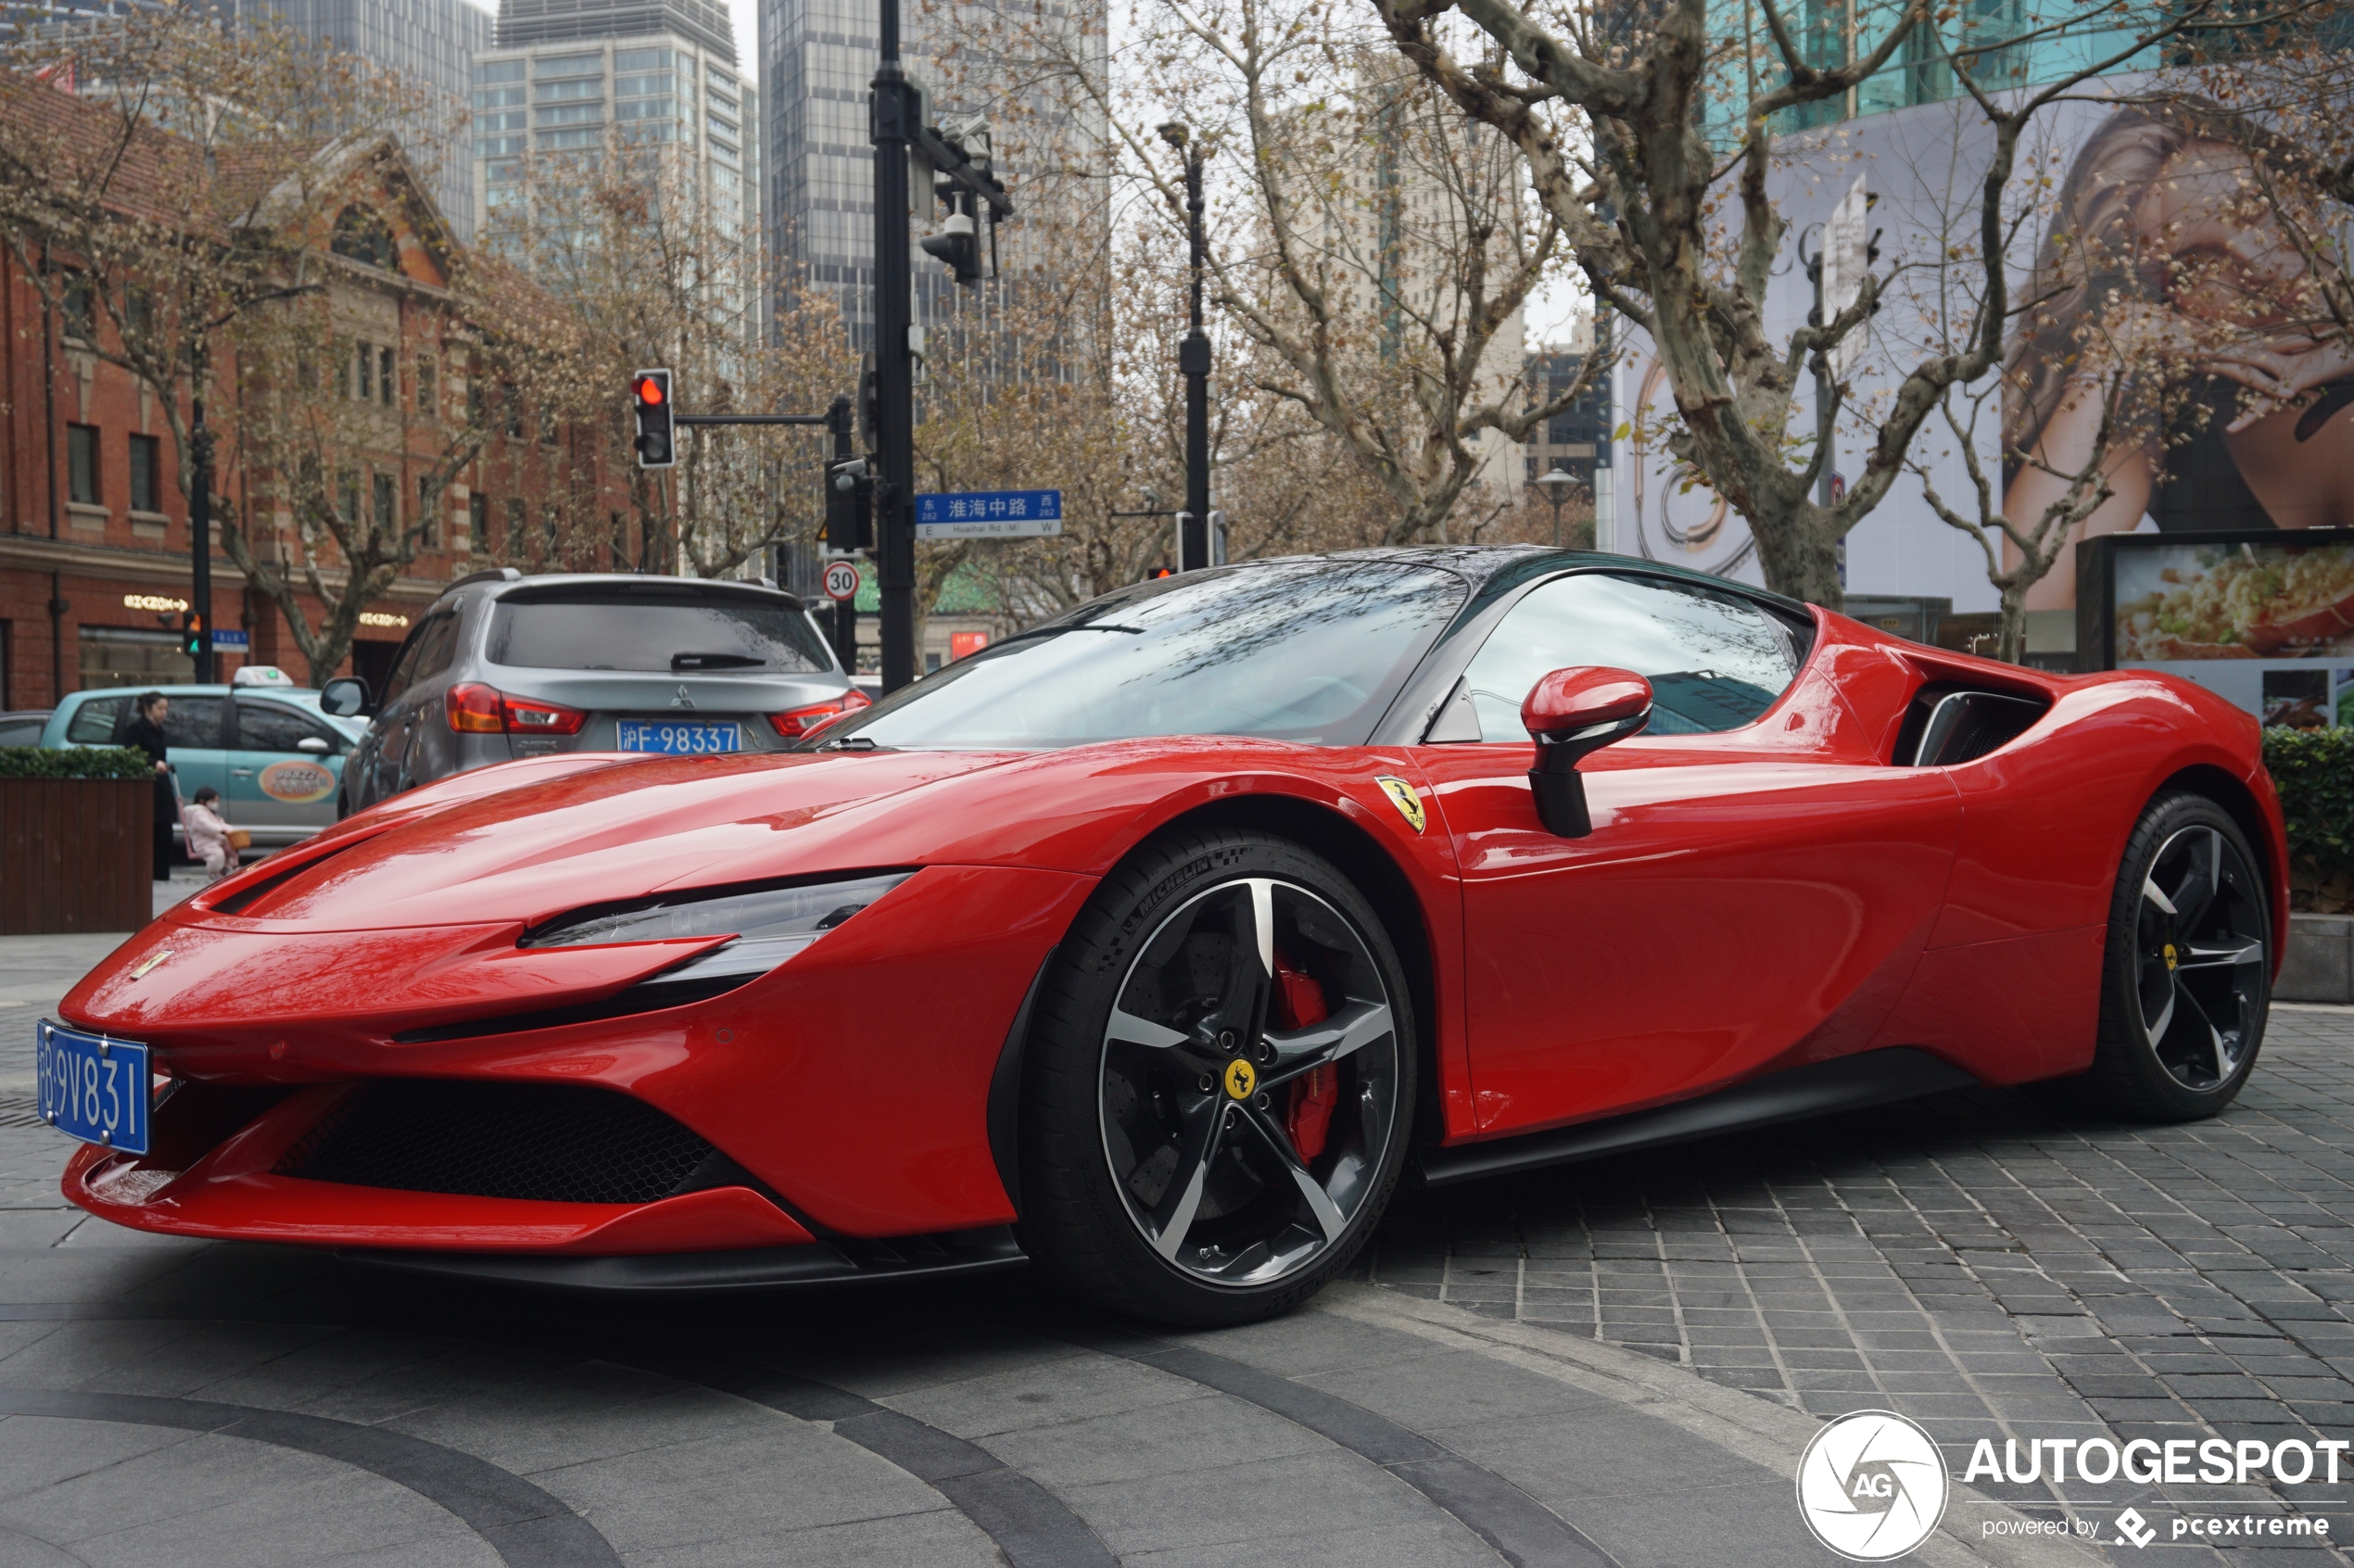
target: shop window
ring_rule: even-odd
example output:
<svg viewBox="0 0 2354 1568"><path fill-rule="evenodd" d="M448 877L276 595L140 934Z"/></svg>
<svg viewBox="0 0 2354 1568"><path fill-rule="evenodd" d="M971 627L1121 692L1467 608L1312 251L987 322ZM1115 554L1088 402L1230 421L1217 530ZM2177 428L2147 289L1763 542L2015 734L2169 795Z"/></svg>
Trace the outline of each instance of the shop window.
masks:
<svg viewBox="0 0 2354 1568"><path fill-rule="evenodd" d="M99 433L96 427L80 424L68 424L70 498L73 503L95 506L102 504L100 487Z"/></svg>
<svg viewBox="0 0 2354 1568"><path fill-rule="evenodd" d="M79 628L79 689L133 688L184 684L193 679L194 661L181 650L180 634L172 630L84 626ZM106 745L114 744L120 726L128 721L129 697L95 701L78 708L66 738L68 745Z"/></svg>
<svg viewBox="0 0 2354 1568"><path fill-rule="evenodd" d="M156 436L134 434L129 437L130 507L133 511L153 513L160 511L158 479L160 444Z"/></svg>

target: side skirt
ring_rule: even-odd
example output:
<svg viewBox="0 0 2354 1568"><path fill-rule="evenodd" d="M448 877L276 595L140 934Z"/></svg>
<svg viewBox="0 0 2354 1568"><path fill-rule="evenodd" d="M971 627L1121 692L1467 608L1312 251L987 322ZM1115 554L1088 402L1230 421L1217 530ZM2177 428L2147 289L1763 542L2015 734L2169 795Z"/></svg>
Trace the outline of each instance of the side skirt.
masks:
<svg viewBox="0 0 2354 1568"><path fill-rule="evenodd" d="M1978 1084L1977 1077L1923 1050L1897 1046L1777 1072L1700 1098L1592 1122L1493 1141L1449 1147L1425 1147L1419 1157L1426 1185L1440 1186L1538 1167L1576 1162L1634 1150L1837 1112L1863 1108Z"/></svg>

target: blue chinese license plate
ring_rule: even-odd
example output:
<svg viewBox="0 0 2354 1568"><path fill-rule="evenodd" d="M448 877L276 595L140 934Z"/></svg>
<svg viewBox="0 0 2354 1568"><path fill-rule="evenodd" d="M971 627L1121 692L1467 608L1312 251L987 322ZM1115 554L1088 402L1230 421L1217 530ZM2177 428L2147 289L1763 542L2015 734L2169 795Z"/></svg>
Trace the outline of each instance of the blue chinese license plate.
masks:
<svg viewBox="0 0 2354 1568"><path fill-rule="evenodd" d="M741 750L740 727L737 724L623 720L618 723L619 750L673 754L690 754L732 752Z"/></svg>
<svg viewBox="0 0 2354 1568"><path fill-rule="evenodd" d="M151 1088L149 1051L147 1045L100 1037L43 1020L37 1024L36 1072L39 1110L44 1120L77 1138L133 1154L148 1153Z"/></svg>

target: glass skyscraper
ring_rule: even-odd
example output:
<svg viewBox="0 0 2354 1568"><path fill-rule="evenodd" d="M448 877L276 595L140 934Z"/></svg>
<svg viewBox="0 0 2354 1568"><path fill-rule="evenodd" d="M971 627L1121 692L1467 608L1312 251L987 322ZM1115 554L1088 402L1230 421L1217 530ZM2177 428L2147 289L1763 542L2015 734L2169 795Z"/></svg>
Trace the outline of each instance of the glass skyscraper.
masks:
<svg viewBox="0 0 2354 1568"><path fill-rule="evenodd" d="M458 240L473 241L476 209L474 163L465 145L449 136L469 91L469 72L474 55L491 44L492 15L465 0L234 0L239 18L272 16L298 32L400 73L431 91L437 101L430 112L435 121L404 139Z"/></svg>

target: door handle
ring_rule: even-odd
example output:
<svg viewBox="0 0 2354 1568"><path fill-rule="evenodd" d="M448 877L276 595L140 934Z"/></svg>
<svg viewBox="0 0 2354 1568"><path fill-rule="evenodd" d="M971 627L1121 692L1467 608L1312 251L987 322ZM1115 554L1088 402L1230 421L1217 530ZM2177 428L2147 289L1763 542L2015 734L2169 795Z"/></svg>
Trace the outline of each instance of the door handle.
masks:
<svg viewBox="0 0 2354 1568"><path fill-rule="evenodd" d="M248 768L234 768L230 770L233 777L243 778L253 777L255 770Z"/></svg>

